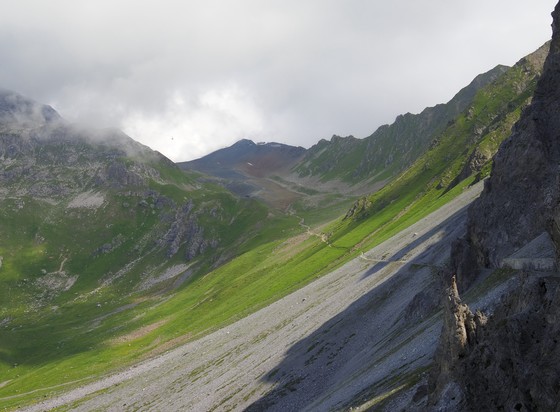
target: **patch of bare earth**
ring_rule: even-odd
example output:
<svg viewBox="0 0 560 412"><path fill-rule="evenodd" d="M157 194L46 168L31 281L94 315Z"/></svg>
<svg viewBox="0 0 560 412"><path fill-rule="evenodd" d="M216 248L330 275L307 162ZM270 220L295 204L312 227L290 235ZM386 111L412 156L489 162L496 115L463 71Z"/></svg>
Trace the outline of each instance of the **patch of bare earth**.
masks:
<svg viewBox="0 0 560 412"><path fill-rule="evenodd" d="M109 344L113 346L121 344L130 342L140 338L146 335L160 327L166 323L167 323L167 320L163 320L156 322L133 331L125 335L114 338L109 341Z"/></svg>

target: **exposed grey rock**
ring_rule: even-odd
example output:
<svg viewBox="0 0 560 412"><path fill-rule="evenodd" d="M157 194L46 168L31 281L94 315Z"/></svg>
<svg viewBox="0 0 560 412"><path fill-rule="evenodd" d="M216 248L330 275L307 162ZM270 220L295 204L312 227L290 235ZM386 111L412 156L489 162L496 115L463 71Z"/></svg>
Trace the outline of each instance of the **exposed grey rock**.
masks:
<svg viewBox="0 0 560 412"><path fill-rule="evenodd" d="M502 266L517 269L548 271L554 271L556 268L557 255L555 245L547 232L544 232L536 238L507 258L503 259Z"/></svg>
<svg viewBox="0 0 560 412"><path fill-rule="evenodd" d="M557 205L560 201L560 116L560 33L554 22L552 39L549 53L547 57L531 103L523 112L520 119L514 127L511 136L503 142L495 157L491 176L486 182L485 189L480 197L469 209L468 231L466 241L456 246L471 250L454 251L452 255L463 258L456 260L458 280L461 287L469 287L477 272L469 270L475 264L480 267L499 267L503 259L507 257L543 232L548 231L555 240L560 238L557 234L553 233L553 220L560 212ZM557 22L559 12L558 5L552 16Z"/></svg>
<svg viewBox="0 0 560 412"><path fill-rule="evenodd" d="M160 241L160 244L168 244L167 256L171 257L175 255L184 244L185 248L185 257L187 261L190 261L210 248L216 248L218 244L217 239L206 237L204 228L199 224L198 219L199 215L206 212L204 208L195 210L191 199L180 208L178 208L172 224Z"/></svg>
<svg viewBox="0 0 560 412"><path fill-rule="evenodd" d="M451 286L447 289L443 302L443 325L440 343L436 356L436 365L434 374L430 380L430 397L429 402L434 406L435 410L453 410L450 408L459 408L463 406L465 401L462 386L458 384L461 376L457 366L458 360L464 357L471 346L476 343L479 328L486 323L486 317L480 312L473 314L467 305L462 303L459 295L455 278L452 278Z"/></svg>
<svg viewBox="0 0 560 412"><path fill-rule="evenodd" d="M432 382L430 401L430 410L479 411L512 410L525 411L557 411L560 404L560 344L560 278L555 276L543 277L524 274L518 292L506 295L493 315L486 320L474 320L474 329L470 319L472 314L466 305L454 303L447 305L440 349Z"/></svg>
<svg viewBox="0 0 560 412"><path fill-rule="evenodd" d="M122 234L118 234L111 242L108 242L104 244L98 248L93 252L93 256L98 256L100 255L109 253L116 249L123 244L126 239L125 238Z"/></svg>

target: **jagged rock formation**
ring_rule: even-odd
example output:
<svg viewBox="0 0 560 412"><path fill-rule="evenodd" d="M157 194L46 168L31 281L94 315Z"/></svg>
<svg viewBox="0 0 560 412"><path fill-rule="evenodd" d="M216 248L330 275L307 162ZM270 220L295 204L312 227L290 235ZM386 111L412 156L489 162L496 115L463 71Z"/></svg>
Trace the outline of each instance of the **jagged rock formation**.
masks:
<svg viewBox="0 0 560 412"><path fill-rule="evenodd" d="M434 409L457 408L463 405L465 396L461 387L457 381L460 374L460 367L457 360L465 357L469 350L477 340L477 331L486 323L487 319L482 313L478 312L474 315L466 304L463 304L459 295L455 278L453 278L451 285L446 291L443 301L444 313L442 334L436 357L436 368L431 379L430 385L431 403L436 405Z"/></svg>
<svg viewBox="0 0 560 412"><path fill-rule="evenodd" d="M173 222L168 231L160 242L168 245L167 253L167 257L171 257L175 255L181 246L185 244L185 257L188 262L200 254L204 253L209 247L216 248L219 241L215 238L206 238L204 235L205 230L198 222L199 215L209 212L203 209L193 210L195 206L192 201L188 201L181 208L177 208ZM210 213L213 217L217 217L215 208Z"/></svg>
<svg viewBox="0 0 560 412"><path fill-rule="evenodd" d="M552 276L542 277L524 274L519 281L518 291L505 297L495 312L486 320L483 314L473 315L467 305L461 303L455 287L451 286L445 306L444 325L435 371L432 376L429 406L431 410L452 411L515 411L557 411L560 399L560 344L560 278Z"/></svg>
<svg viewBox="0 0 560 412"><path fill-rule="evenodd" d="M502 145L495 157L492 173L481 196L471 208L469 214L468 234L465 242L459 242L453 253L457 270L459 289L464 289L472 283L475 273L472 266L489 267L499 267L503 259L507 257L546 230L558 244L560 237L557 223L560 219L560 175L558 167L560 163L560 74L560 33L558 25L559 11L558 6L554 12L553 36L548 55L531 104L523 112L511 135Z"/></svg>

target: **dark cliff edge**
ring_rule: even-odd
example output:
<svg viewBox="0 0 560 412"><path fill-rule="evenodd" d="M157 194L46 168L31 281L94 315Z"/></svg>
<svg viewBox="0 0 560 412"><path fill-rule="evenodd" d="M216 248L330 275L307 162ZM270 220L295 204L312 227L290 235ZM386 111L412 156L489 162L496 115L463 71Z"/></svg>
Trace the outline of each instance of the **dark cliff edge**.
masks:
<svg viewBox="0 0 560 412"><path fill-rule="evenodd" d="M428 386L428 409L441 411L502 410L513 411L560 410L560 322L560 279L557 266L557 253L560 239L560 2L553 12L553 34L549 53L531 103L523 112L511 135L501 146L495 157L492 172L479 199L469 209L466 237L455 242L452 247L451 262L453 277L444 297L442 335ZM513 273L513 286L490 314L474 313L461 300L458 292L465 293L481 273L507 268Z"/></svg>
<svg viewBox="0 0 560 412"><path fill-rule="evenodd" d="M444 318L442 334L436 357L436 363L429 380L428 411L557 411L560 407L560 344L560 277L552 275L537 275L524 273L516 281L516 293L512 293L503 298L494 312L488 317L479 311L473 314L467 305L462 303L454 283L447 291L444 301Z"/></svg>
<svg viewBox="0 0 560 412"><path fill-rule="evenodd" d="M560 158L560 114L560 31L556 28L559 9L554 10L553 36L549 53L531 103L524 111L520 119L514 127L511 136L503 142L495 157L492 172L480 197L469 210L469 219L466 239L460 240L453 249L452 261L456 271L459 290L464 290L473 282L477 268L496 268L502 266L503 260L544 232L548 232L556 243L560 243L560 210L558 206L560 199L560 176L559 172Z"/></svg>

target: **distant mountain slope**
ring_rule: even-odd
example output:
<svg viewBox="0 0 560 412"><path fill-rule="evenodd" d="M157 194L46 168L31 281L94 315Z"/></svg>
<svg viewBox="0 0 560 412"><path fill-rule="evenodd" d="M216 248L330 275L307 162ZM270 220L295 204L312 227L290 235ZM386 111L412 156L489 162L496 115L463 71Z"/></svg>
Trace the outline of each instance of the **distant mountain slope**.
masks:
<svg viewBox="0 0 560 412"><path fill-rule="evenodd" d="M303 194L296 188L290 188L278 181L279 177L288 174L290 170L303 156L306 150L302 147L298 147L277 143L255 143L251 140L243 139L228 147L221 149L199 159L191 161L178 163L179 167L184 170L197 171L216 178L216 182L239 196L256 197L276 209L287 211ZM206 177L202 177L201 181L208 181Z"/></svg>
<svg viewBox="0 0 560 412"><path fill-rule="evenodd" d="M229 178L241 177L239 173L248 176L262 177L290 169L304 154L306 150L302 147L298 147L277 143L255 143L251 140L243 139L228 147L216 151L199 159L191 161L178 163L179 167L185 170L194 170L218 177Z"/></svg>
<svg viewBox="0 0 560 412"><path fill-rule="evenodd" d="M345 138L334 136L330 141L322 140L308 150L304 159L293 170L301 177L318 177L323 181L337 179L352 184L368 181L384 181L402 171L418 158L430 145L434 137L442 131L452 120L469 106L478 91L494 81L509 69L505 66L500 65L487 72L476 77L471 83L456 94L448 103L426 108L419 114L407 114L398 116L393 124L381 126L371 135L364 139L357 139L351 136Z"/></svg>

